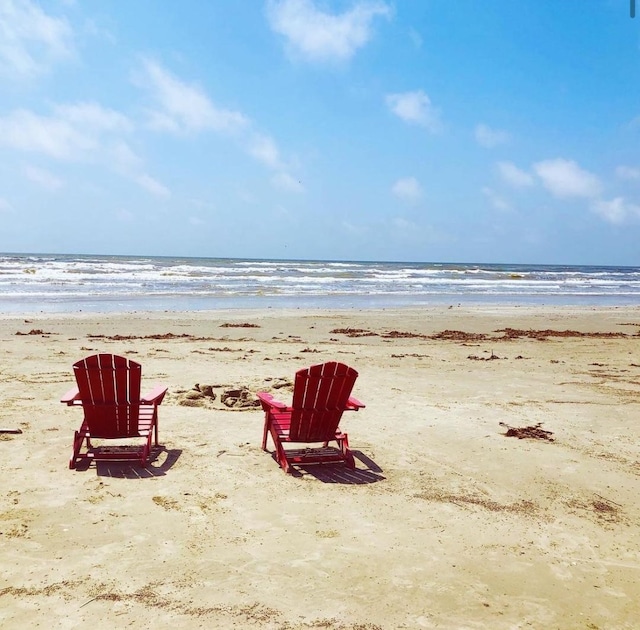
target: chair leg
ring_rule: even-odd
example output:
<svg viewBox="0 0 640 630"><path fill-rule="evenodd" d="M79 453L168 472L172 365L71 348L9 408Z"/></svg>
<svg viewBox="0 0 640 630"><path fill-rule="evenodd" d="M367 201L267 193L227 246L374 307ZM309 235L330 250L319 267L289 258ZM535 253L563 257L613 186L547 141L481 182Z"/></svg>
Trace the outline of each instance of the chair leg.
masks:
<svg viewBox="0 0 640 630"><path fill-rule="evenodd" d="M152 432L150 431L147 437L147 441L143 447L141 458L141 464L144 468L147 465L151 449Z"/></svg>
<svg viewBox="0 0 640 630"><path fill-rule="evenodd" d="M351 452L349 447L348 438L347 434L343 434L337 437L337 441L341 452L344 458L345 464L348 468L355 469L355 460Z"/></svg>
<svg viewBox="0 0 640 630"><path fill-rule="evenodd" d="M274 435L272 435L276 450L276 459L278 463L285 473L290 473L290 465L288 460L286 456L286 452L280 440Z"/></svg>
<svg viewBox="0 0 640 630"><path fill-rule="evenodd" d="M72 456L69 462L69 469L75 469L76 465L76 461L80 452L84 438L80 435L78 431L75 431L74 434L73 447L73 451ZM87 442L88 444L88 437Z"/></svg>
<svg viewBox="0 0 640 630"><path fill-rule="evenodd" d="M290 473L291 469L290 465L287 459L284 449L281 445L277 452L277 456L279 464L285 473Z"/></svg>
<svg viewBox="0 0 640 630"><path fill-rule="evenodd" d="M262 449L264 451L266 451L267 439L269 431L270 424L269 421L268 413L265 413L265 420L263 432Z"/></svg>
<svg viewBox="0 0 640 630"><path fill-rule="evenodd" d="M348 468L353 469L355 469L355 460L350 450L346 449L348 450L344 453L345 459L345 464Z"/></svg>
<svg viewBox="0 0 640 630"><path fill-rule="evenodd" d="M154 445L157 447L159 445L158 438L158 419L157 414L158 416L157 406L155 410L154 427Z"/></svg>

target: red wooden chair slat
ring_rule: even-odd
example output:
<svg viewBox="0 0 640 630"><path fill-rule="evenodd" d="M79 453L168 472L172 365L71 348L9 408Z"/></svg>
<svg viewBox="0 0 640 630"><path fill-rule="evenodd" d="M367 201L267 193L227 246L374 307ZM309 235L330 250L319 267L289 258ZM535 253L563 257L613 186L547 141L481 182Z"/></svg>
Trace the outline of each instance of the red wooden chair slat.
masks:
<svg viewBox="0 0 640 630"><path fill-rule="evenodd" d="M294 379L294 389L291 407L274 400L270 394L263 392L257 394L265 414L262 449L266 450L267 437L270 433L276 448L276 456L281 467L288 473L292 463L310 463L343 462L352 467L356 466L348 445L348 436L339 430L339 423L344 410L357 410L365 406L350 395L358 375L354 369L336 361L315 365L297 372ZM284 443L312 444L321 443L321 447L300 449L285 449ZM337 442L337 449L328 447L328 443L333 441Z"/></svg>
<svg viewBox="0 0 640 630"><path fill-rule="evenodd" d="M80 430L75 432L72 458L69 467L74 469L79 459L139 459L144 466L150 454L153 435L158 445L158 407L167 391L167 387L157 386L150 395L140 398L142 367L136 362L117 355L99 354L82 359L73 365L77 388L65 394L61 401L68 405L83 406L84 418ZM90 440L129 439L140 438L137 445L118 446L107 449L94 448ZM81 453L82 445L86 445L86 453Z"/></svg>

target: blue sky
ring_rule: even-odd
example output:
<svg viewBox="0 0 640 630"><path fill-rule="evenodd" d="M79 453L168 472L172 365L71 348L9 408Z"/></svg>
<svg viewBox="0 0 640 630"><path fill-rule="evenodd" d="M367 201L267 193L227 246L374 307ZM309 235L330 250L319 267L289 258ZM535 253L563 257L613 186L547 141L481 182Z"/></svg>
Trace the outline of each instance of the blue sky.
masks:
<svg viewBox="0 0 640 630"><path fill-rule="evenodd" d="M0 1L0 251L226 257L640 265L640 17L630 18L630 0L206 0Z"/></svg>

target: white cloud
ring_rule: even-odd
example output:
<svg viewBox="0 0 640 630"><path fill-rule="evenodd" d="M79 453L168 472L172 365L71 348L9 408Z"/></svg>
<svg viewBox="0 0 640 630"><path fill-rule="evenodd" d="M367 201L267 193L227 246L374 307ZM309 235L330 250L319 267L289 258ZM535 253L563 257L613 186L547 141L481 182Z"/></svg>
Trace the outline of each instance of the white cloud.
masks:
<svg viewBox="0 0 640 630"><path fill-rule="evenodd" d="M413 177L408 177L406 178L402 178L396 181L392 187L393 194L404 201L413 202L419 201L423 195L423 191L421 186L417 179Z"/></svg>
<svg viewBox="0 0 640 630"><path fill-rule="evenodd" d="M73 124L89 130L94 130L98 132L107 131L129 131L134 127L129 119L121 113L114 110L105 108L93 102L83 102L77 104L56 106L54 110L59 118L66 120Z"/></svg>
<svg viewBox="0 0 640 630"><path fill-rule="evenodd" d="M272 183L275 187L288 192L303 192L304 188L298 179L288 172L288 167L281 158L280 151L275 140L266 134L258 133L253 133L249 139L247 149L249 155L270 169L278 172L272 177Z"/></svg>
<svg viewBox="0 0 640 630"><path fill-rule="evenodd" d="M103 149L107 164L122 176L134 182L154 196L166 198L171 195L169 189L145 172L144 162L130 147L126 142L120 139L116 139Z"/></svg>
<svg viewBox="0 0 640 630"><path fill-rule="evenodd" d="M287 172L279 172L274 175L272 182L276 187L289 192L304 192L305 189L301 182Z"/></svg>
<svg viewBox="0 0 640 630"><path fill-rule="evenodd" d="M23 151L30 152L42 153L58 159L71 159L79 152L84 153L92 148L93 144L89 139L79 132L67 121L54 117L47 117L38 115L26 110L15 110L7 116L0 118L0 144L6 146Z"/></svg>
<svg viewBox="0 0 640 630"><path fill-rule="evenodd" d="M622 197L617 197L609 201L598 201L593 204L593 211L607 221L614 224L623 224L633 219L640 218L640 205L633 204L625 201Z"/></svg>
<svg viewBox="0 0 640 630"><path fill-rule="evenodd" d="M150 112L150 125L155 129L177 133L194 132L210 130L218 132L234 132L248 125L248 120L241 112L216 107L203 91L199 87L188 84L180 80L157 63L149 60L143 60L143 76L133 78L135 82L149 89L161 109Z"/></svg>
<svg viewBox="0 0 640 630"><path fill-rule="evenodd" d="M511 136L505 131L493 129L484 124L478 124L475 129L475 137L477 142L482 146L486 148L493 148L499 145L507 143Z"/></svg>
<svg viewBox="0 0 640 630"><path fill-rule="evenodd" d="M632 180L640 180L640 167L620 166L616 168L616 176L621 179Z"/></svg>
<svg viewBox="0 0 640 630"><path fill-rule="evenodd" d="M47 14L36 4L27 0L0 0L0 74L7 76L29 77L45 70L50 63L72 55L72 31L66 19L53 17Z"/></svg>
<svg viewBox="0 0 640 630"><path fill-rule="evenodd" d="M254 134L250 142L248 150L249 154L260 162L271 168L276 169L281 168L280 152L274 140L270 137L263 134Z"/></svg>
<svg viewBox="0 0 640 630"><path fill-rule="evenodd" d="M0 119L0 144L24 152L41 154L56 160L83 163L102 164L134 182L156 196L168 196L169 190L145 172L143 162L120 136L133 130L133 125L129 119L119 112L105 108L95 103L78 103L54 106L52 115L42 116L26 110L17 110ZM51 189L63 184L45 171L30 167L24 172L31 180Z"/></svg>
<svg viewBox="0 0 640 630"><path fill-rule="evenodd" d="M346 221L342 221L341 225L343 229L343 231L351 234L355 236L364 236L369 232L369 228L365 225L361 224L356 224Z"/></svg>
<svg viewBox="0 0 640 630"><path fill-rule="evenodd" d="M534 185L534 179L532 175L520 169L510 162L499 162L497 165L500 174L504 181L515 187L526 187Z"/></svg>
<svg viewBox="0 0 640 630"><path fill-rule="evenodd" d="M132 177L133 181L134 181L143 188L155 196L165 198L170 196L170 192L168 188L146 173L140 173Z"/></svg>
<svg viewBox="0 0 640 630"><path fill-rule="evenodd" d="M135 153L127 143L122 140L117 140L105 148L105 153L109 166L126 178L134 182L156 197L161 197L165 198L171 195L169 189L145 171L143 160Z"/></svg>
<svg viewBox="0 0 640 630"><path fill-rule="evenodd" d="M298 179L288 172L288 168L281 158L279 149L276 143L270 136L259 133L254 133L250 138L247 150L252 157L270 169L277 171L272 178L272 183L275 187L288 192L303 192L304 188Z"/></svg>
<svg viewBox="0 0 640 630"><path fill-rule="evenodd" d="M24 167L25 176L34 183L48 190L53 191L59 190L64 185L62 180L61 180L48 171L44 169L28 165Z"/></svg>
<svg viewBox="0 0 640 630"><path fill-rule="evenodd" d="M383 1L359 1L350 9L338 14L334 14L320 10L312 0L269 0L267 7L267 16L272 29L285 37L291 50L312 61L348 60L372 38L372 22L377 16L390 17L392 13L391 7Z"/></svg>
<svg viewBox="0 0 640 630"><path fill-rule="evenodd" d="M419 125L434 133L440 130L441 124L438 110L434 108L428 95L421 90L418 91L390 94L386 96L386 103L392 112L407 123Z"/></svg>
<svg viewBox="0 0 640 630"><path fill-rule="evenodd" d="M205 92L198 87L187 84L176 77L157 63L149 60L143 60L143 73L133 78L136 83L150 90L160 108L150 112L150 125L157 130L181 133L208 131L232 134L236 140L251 157L272 170L278 172L274 178L274 184L289 191L303 189L295 184L295 178L288 173L288 167L281 156L280 150L275 140L265 133L256 131L251 120L240 112L220 108L214 105ZM156 194L160 194L162 188L149 185L148 189Z"/></svg>
<svg viewBox="0 0 640 630"><path fill-rule="evenodd" d="M130 147L127 143L122 140L117 140L109 146L109 158L113 166L121 173L125 173L139 170L142 165L142 160Z"/></svg>
<svg viewBox="0 0 640 630"><path fill-rule="evenodd" d="M0 144L26 152L41 153L60 160L79 161L90 159L97 154L105 132L122 131L128 130L131 126L127 118L121 114L92 103L82 103L74 105L57 106L51 116L41 116L27 110L15 110L6 116L0 118Z"/></svg>
<svg viewBox="0 0 640 630"><path fill-rule="evenodd" d="M510 209L509 203L500 196L492 189L488 187L483 187L482 192L488 199L492 206L498 210L505 211Z"/></svg>
<svg viewBox="0 0 640 630"><path fill-rule="evenodd" d="M599 179L591 173L580 168L575 162L561 158L540 161L532 166L544 185L555 197L563 198L576 197L584 197L588 198L595 197L600 193L602 186Z"/></svg>
<svg viewBox="0 0 640 630"><path fill-rule="evenodd" d="M112 31L105 27L96 20L91 18L84 19L83 28L84 32L92 38L101 39L113 45L117 45L118 41L117 37L113 33Z"/></svg>

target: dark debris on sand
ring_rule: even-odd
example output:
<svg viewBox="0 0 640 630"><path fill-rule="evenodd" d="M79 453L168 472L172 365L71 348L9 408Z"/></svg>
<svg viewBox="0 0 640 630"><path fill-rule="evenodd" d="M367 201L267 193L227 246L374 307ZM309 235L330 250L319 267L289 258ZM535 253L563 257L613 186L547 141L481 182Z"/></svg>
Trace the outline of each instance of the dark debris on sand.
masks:
<svg viewBox="0 0 640 630"><path fill-rule="evenodd" d="M343 334L349 337L379 336L377 335L379 334L365 329L349 328L338 328L330 331L331 334Z"/></svg>
<svg viewBox="0 0 640 630"><path fill-rule="evenodd" d="M549 329L541 330L532 330L534 329L525 330L509 328L505 328L493 331L499 333L503 333L502 339L509 340L507 339L527 338L539 340L545 340L550 337L569 338L583 337L596 338L620 338L627 337L627 334L620 332L583 332L572 330L566 330L562 331Z"/></svg>
<svg viewBox="0 0 640 630"><path fill-rule="evenodd" d="M365 329L353 328L339 328L331 330L331 334L343 334L349 337L379 336L385 339L412 339L435 340L466 342L491 341L509 341L524 338L545 341L551 338L625 338L630 336L622 332L584 332L572 330L554 330L550 329L540 330L528 329L530 330L507 328L492 331L496 333L502 333L502 336L489 335L484 333L475 333L457 330L446 330L430 335L412 332L394 330L380 333Z"/></svg>
<svg viewBox="0 0 640 630"><path fill-rule="evenodd" d="M539 423L533 426L519 427L511 427L503 422L499 422L501 426L507 427L507 431L504 435L508 437L516 437L519 439L524 439L526 438L543 440L553 442L555 438L552 438L553 432L541 428L542 423Z"/></svg>
<svg viewBox="0 0 640 630"><path fill-rule="evenodd" d="M489 361L502 359L492 351L490 355L486 357L482 357L475 355L468 355L467 359L471 360L482 361Z"/></svg>
<svg viewBox="0 0 640 630"><path fill-rule="evenodd" d="M46 332L41 329L31 329L28 333L17 331L15 334L19 336L32 335L50 335L54 333L52 333Z"/></svg>
<svg viewBox="0 0 640 630"><path fill-rule="evenodd" d="M478 333L471 333L455 330L445 330L431 336L431 339L438 340L465 341L463 342L484 340L488 337L484 334Z"/></svg>

